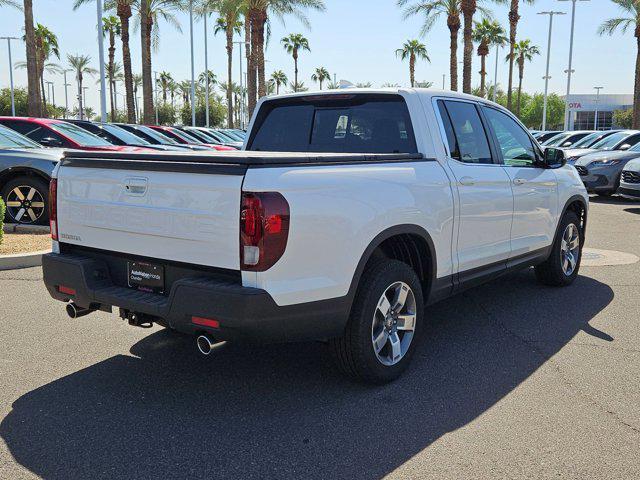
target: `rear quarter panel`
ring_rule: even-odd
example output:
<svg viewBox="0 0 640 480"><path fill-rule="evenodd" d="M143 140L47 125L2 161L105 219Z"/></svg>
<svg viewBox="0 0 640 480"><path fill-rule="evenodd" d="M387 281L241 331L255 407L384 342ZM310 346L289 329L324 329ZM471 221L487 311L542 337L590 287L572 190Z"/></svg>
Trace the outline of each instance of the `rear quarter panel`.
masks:
<svg viewBox="0 0 640 480"><path fill-rule="evenodd" d="M286 250L282 258L266 272L243 272L243 284L265 289L280 306L339 297L347 294L359 261L372 240L380 233L391 227L406 224L418 225L426 230L432 238L437 255L437 278L451 274L451 247L453 220L453 202L450 183L440 164L434 160L404 163L291 167L283 168L252 168L247 171L243 187L244 191L278 191L288 200L291 215L289 236Z"/></svg>

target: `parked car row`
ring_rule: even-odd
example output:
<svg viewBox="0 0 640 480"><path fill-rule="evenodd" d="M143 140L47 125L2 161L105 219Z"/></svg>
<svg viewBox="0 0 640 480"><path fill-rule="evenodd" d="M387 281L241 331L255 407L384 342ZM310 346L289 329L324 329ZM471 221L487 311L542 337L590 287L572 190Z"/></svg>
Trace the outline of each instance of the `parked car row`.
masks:
<svg viewBox="0 0 640 480"><path fill-rule="evenodd" d="M617 192L627 197L640 198L637 191L640 187L628 182L623 185L623 178L625 174L629 179L633 179L635 165L637 165L636 159L640 159L640 131L634 130L611 130L607 131L535 132L534 136L543 147L554 147L563 149L568 163L574 165L588 191L603 196L610 196ZM635 162L631 166L630 173L623 174L629 162Z"/></svg>
<svg viewBox="0 0 640 480"><path fill-rule="evenodd" d="M191 151L208 152L231 151L242 147L245 132L238 130L220 130L201 127L174 127L103 123L71 119L49 119L18 117L0 117L0 196L7 205L5 220L9 222L46 225L48 221L48 185L53 169L61 157L64 149L74 149L88 151L119 151L133 153L155 151Z"/></svg>

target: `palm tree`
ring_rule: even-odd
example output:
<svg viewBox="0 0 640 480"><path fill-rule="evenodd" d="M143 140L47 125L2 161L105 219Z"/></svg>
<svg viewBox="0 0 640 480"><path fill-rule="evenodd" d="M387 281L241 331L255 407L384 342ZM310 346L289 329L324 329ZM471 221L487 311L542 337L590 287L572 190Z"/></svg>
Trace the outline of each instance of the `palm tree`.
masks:
<svg viewBox="0 0 640 480"><path fill-rule="evenodd" d="M479 44L477 52L481 59L481 67L480 74L481 78L480 91L480 96L484 98L486 91L486 58L489 54L490 47L494 45L503 45L506 41L505 32L501 25L496 21L492 21L484 17L481 22L475 22L475 28L473 34L473 40Z"/></svg>
<svg viewBox="0 0 640 480"><path fill-rule="evenodd" d="M633 115L633 123L632 127L635 129L640 129L640 0L611 0L628 16L608 19L599 27L598 32L601 35L607 34L612 35L616 30L620 29L623 34L627 32L629 28L633 28L634 36L636 39L637 47L635 71L634 100Z"/></svg>
<svg viewBox="0 0 640 480"><path fill-rule="evenodd" d="M184 80L178 83L178 88L182 96L183 105L188 107L190 104L191 88L191 84L190 80Z"/></svg>
<svg viewBox="0 0 640 480"><path fill-rule="evenodd" d="M396 56L399 56L403 60L409 59L409 64L410 82L412 88L415 84L415 65L417 59L423 59L430 62L430 60L425 45L416 40L409 40L404 43L402 48L396 50Z"/></svg>
<svg viewBox="0 0 640 480"><path fill-rule="evenodd" d="M141 117L139 110L138 99L138 91L142 86L142 74L132 74L132 91L134 98L135 121L138 122ZM126 73L125 78L126 80Z"/></svg>
<svg viewBox="0 0 640 480"><path fill-rule="evenodd" d="M516 43L514 49L515 61L517 62L519 71L519 80L516 104L516 115L520 116L521 106L521 99L525 62L532 61L533 57L540 54L539 48L536 46L531 44L531 40L525 39ZM511 62L512 60L511 55L507 55L506 61Z"/></svg>
<svg viewBox="0 0 640 480"><path fill-rule="evenodd" d="M214 26L214 35L224 31L226 39L227 65L227 82L228 88L226 92L228 110L227 115L227 124L228 128L233 128L234 124L233 96L232 85L233 49L234 45L233 40L234 33L240 34L242 29L242 22L240 21L241 9L243 4L243 0L219 0L214 6L220 15Z"/></svg>
<svg viewBox="0 0 640 480"><path fill-rule="evenodd" d="M47 113L44 83L44 75L45 69L50 73L57 73L57 65L46 62L52 54L59 59L60 55L57 37L50 29L43 25L38 23L34 30L35 46L36 70L36 79L38 83L41 94L41 101L42 113L39 115L46 117ZM22 40L26 40L26 33ZM27 59L26 67L29 68Z"/></svg>
<svg viewBox="0 0 640 480"><path fill-rule="evenodd" d="M510 8L509 15L510 31L509 35L510 51L508 56L509 66L508 88L507 93L507 107L510 111L512 107L513 73L514 61L516 58L514 55L514 51L516 43L517 26L520 19L519 10L519 3L521 1L527 4L534 4L536 0L510 0Z"/></svg>
<svg viewBox="0 0 640 480"><path fill-rule="evenodd" d="M153 92L152 69L152 46L157 49L159 42L159 32L158 30L160 18L161 19L172 25L179 31L181 31L179 23L173 12L182 6L181 0L135 0L134 4L140 17L141 37L142 76L144 123L150 124L154 122L154 109Z"/></svg>
<svg viewBox="0 0 640 480"><path fill-rule="evenodd" d="M330 74L328 70L324 67L318 67L320 68L316 68L314 73L313 73L311 77L312 81L319 83L319 87L321 91L322 89L322 85L324 81L329 80L330 80Z"/></svg>
<svg viewBox="0 0 640 480"><path fill-rule="evenodd" d="M166 104L167 100L167 93L169 89L170 84L173 82L173 78L169 72L164 71L159 73L158 79L158 83L162 91L163 103Z"/></svg>
<svg viewBox="0 0 640 480"><path fill-rule="evenodd" d="M106 79L109 85L109 89L111 102L111 122L115 121L118 109L117 106L117 100L116 96L117 92L116 84L124 79L122 68L122 64L118 62L114 62L112 66L105 64ZM100 84L100 79L95 83Z"/></svg>
<svg viewBox="0 0 640 480"><path fill-rule="evenodd" d="M67 55L67 59L71 68L75 71L78 91L78 108L81 120L83 117L82 87L84 76L85 74L94 75L98 72L89 66L91 59L88 55L71 55Z"/></svg>
<svg viewBox="0 0 640 480"><path fill-rule="evenodd" d="M28 104L27 108L29 116L40 117L43 115L43 106L40 94L40 85L38 81L35 30L34 25L32 0L23 0L25 24L26 59L27 67L28 95Z"/></svg>
<svg viewBox="0 0 640 480"><path fill-rule="evenodd" d="M116 36L121 36L121 24L119 18L116 16L111 15L111 16L103 18L103 31L105 36L108 36L109 40L107 72L107 76L111 79L115 76L114 68L115 60L115 42ZM115 117L115 103L118 101L114 99L115 93L114 85L115 83L112 79L110 82L110 95L111 117L113 120Z"/></svg>
<svg viewBox="0 0 640 480"><path fill-rule="evenodd" d="M292 55L294 62L294 83L293 81L294 92L296 92L299 84L298 79L298 61L299 51L302 50L310 51L308 40L301 34L290 34L290 35L281 39L281 42L285 50Z"/></svg>
<svg viewBox="0 0 640 480"><path fill-rule="evenodd" d="M275 85L276 93L276 95L279 95L280 86L282 85L286 85L288 81L287 75L281 70L277 70L272 73L270 81Z"/></svg>
<svg viewBox="0 0 640 480"><path fill-rule="evenodd" d="M20 5L18 1L16 0L0 0L0 7L6 6L10 6L15 8L20 9Z"/></svg>
<svg viewBox="0 0 640 480"><path fill-rule="evenodd" d="M251 114L256 101L256 93L258 98L266 95L266 78L264 54L265 44L265 28L268 24L270 16L283 20L286 15L293 15L298 18L306 28L310 28L310 24L303 10L310 8L319 11L325 11L324 0L245 0L246 8L246 24L250 30L248 38L251 44L249 59L249 74L248 78L249 96L249 108Z"/></svg>
<svg viewBox="0 0 640 480"><path fill-rule="evenodd" d="M490 12L478 5L478 0L461 0L460 9L463 15L463 93L471 93L472 60L473 58L473 17L478 10L486 17L490 18ZM497 3L503 3L508 0L491 0Z"/></svg>
<svg viewBox="0 0 640 480"><path fill-rule="evenodd" d="M447 24L450 34L450 88L454 91L458 91L458 62L457 58L458 40L458 35L461 24L460 17L460 8L461 0L420 0L406 7L404 11L404 19L416 15L423 15L425 20L421 29L421 35L423 36L432 29L439 17L442 15L446 16ZM406 6L411 0L398 0L398 5L402 7Z"/></svg>
<svg viewBox="0 0 640 480"><path fill-rule="evenodd" d="M114 11L119 19L120 29L119 35L122 43L122 61L124 69L124 79L126 95L127 119L128 123L135 123L136 119L136 110L133 83L133 78L129 40L130 39L129 30L130 19L132 16L132 9L135 4L139 4L140 0L105 0L104 6L106 11ZM73 10L77 9L82 5L86 3L92 3L96 0L74 0Z"/></svg>

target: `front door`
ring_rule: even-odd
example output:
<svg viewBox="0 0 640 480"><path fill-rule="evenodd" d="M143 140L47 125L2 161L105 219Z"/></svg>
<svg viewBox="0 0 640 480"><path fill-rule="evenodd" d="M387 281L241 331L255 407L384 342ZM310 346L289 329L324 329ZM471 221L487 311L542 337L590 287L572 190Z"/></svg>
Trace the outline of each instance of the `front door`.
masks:
<svg viewBox="0 0 640 480"><path fill-rule="evenodd" d="M483 107L483 112L495 136L505 171L511 181L514 197L514 212L511 239L512 258L523 257L550 246L553 242L558 218L558 201L557 196L558 182L555 172L551 169L543 168L541 153L525 129L508 114L492 107Z"/></svg>

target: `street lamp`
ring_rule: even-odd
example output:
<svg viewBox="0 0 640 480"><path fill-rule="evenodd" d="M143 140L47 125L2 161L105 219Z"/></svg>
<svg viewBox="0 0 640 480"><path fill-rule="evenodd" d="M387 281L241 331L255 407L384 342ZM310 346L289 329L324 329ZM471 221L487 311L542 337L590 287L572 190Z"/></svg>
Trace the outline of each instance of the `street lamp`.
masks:
<svg viewBox="0 0 640 480"><path fill-rule="evenodd" d="M571 22L570 37L569 60L567 72L567 88L565 100L565 110L564 129L565 131L569 129L569 99L571 91L571 77L573 72L572 67L573 48L574 36L575 19L576 3L578 1L591 1L589 0L557 0L560 1L572 1L572 13Z"/></svg>
<svg viewBox="0 0 640 480"><path fill-rule="evenodd" d="M446 74L443 74L442 77L442 83L443 81L442 86L443 84L442 89L445 90L446 90L446 82L445 84L446 78Z"/></svg>
<svg viewBox="0 0 640 480"><path fill-rule="evenodd" d="M68 105L68 87L72 85L68 83L67 82L67 76L66 76L68 72L73 72L73 69L67 69L63 70L64 81L65 99L65 109L64 118L66 118L69 110Z"/></svg>
<svg viewBox="0 0 640 480"><path fill-rule="evenodd" d="M597 86L593 88L597 91L596 98L595 118L594 123L594 130L596 130L597 132L598 126L598 115L599 99L600 91L605 87L599 86Z"/></svg>
<svg viewBox="0 0 640 480"><path fill-rule="evenodd" d="M245 113L245 102L243 88L243 83L242 52L242 45L250 45L250 42L242 41L235 41L232 43L239 45L239 59L240 81L241 104L240 109L240 127L244 129ZM230 77L228 80L228 88L232 88L232 80Z"/></svg>
<svg viewBox="0 0 640 480"><path fill-rule="evenodd" d="M195 92L195 80L194 57L194 51L193 28L193 0L189 0L190 26L190 43L191 65L191 102L192 124L195 128L196 122Z"/></svg>
<svg viewBox="0 0 640 480"><path fill-rule="evenodd" d="M105 69L103 37L104 36L103 27L103 9L102 0L96 0L97 13L98 35L99 61L100 67L100 84L101 86L100 99L101 122L107 122L106 92Z"/></svg>
<svg viewBox="0 0 640 480"><path fill-rule="evenodd" d="M154 107L155 113L155 122L157 126L159 124L158 103L158 86L157 71L154 71L154 84L155 104L155 109Z"/></svg>
<svg viewBox="0 0 640 480"><path fill-rule="evenodd" d="M52 81L46 81L48 94L49 94L49 101L51 105L55 107L55 97L54 82Z"/></svg>
<svg viewBox="0 0 640 480"><path fill-rule="evenodd" d="M543 78L545 81L545 89L544 94L543 109L542 130L546 131L547 114L548 92L548 85L550 77L549 72L550 61L551 45L552 34L553 20L554 15L565 15L565 12L555 11L545 11L537 13L540 15L549 15L549 23L548 42L547 49L546 72L545 76Z"/></svg>
<svg viewBox="0 0 640 480"><path fill-rule="evenodd" d="M10 78L10 90L11 102L12 116L15 116L15 102L14 93L13 72L13 68L11 48L11 40L21 40L17 37L3 36L5 37L0 37L0 39L6 39L8 47L9 72Z"/></svg>
<svg viewBox="0 0 640 480"><path fill-rule="evenodd" d="M497 80L498 72L498 67L499 53L501 45L500 43L496 43L496 59L495 64L494 79L494 83L493 96L492 100L495 104L496 101L497 95L498 82Z"/></svg>

